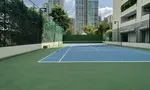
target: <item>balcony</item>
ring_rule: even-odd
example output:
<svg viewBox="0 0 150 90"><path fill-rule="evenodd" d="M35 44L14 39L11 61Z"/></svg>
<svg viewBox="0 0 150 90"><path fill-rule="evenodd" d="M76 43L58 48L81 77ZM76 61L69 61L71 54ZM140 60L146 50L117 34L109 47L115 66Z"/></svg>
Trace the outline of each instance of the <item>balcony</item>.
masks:
<svg viewBox="0 0 150 90"><path fill-rule="evenodd" d="M123 12L134 5L137 4L137 0L128 0L128 1L124 3L121 7L121 12Z"/></svg>
<svg viewBox="0 0 150 90"><path fill-rule="evenodd" d="M129 8L121 13L121 17L128 15L128 14L137 10L137 4L135 4Z"/></svg>
<svg viewBox="0 0 150 90"><path fill-rule="evenodd" d="M129 0L121 0L121 5L122 5L128 1Z"/></svg>
<svg viewBox="0 0 150 90"><path fill-rule="evenodd" d="M121 24L121 27L123 27L134 24L136 23L136 19L131 19L133 20L127 21Z"/></svg>
<svg viewBox="0 0 150 90"><path fill-rule="evenodd" d="M142 21L149 20L149 14L147 14L145 15L142 16Z"/></svg>
<svg viewBox="0 0 150 90"><path fill-rule="evenodd" d="M150 0L142 0L142 6L146 5L146 4L150 3Z"/></svg>

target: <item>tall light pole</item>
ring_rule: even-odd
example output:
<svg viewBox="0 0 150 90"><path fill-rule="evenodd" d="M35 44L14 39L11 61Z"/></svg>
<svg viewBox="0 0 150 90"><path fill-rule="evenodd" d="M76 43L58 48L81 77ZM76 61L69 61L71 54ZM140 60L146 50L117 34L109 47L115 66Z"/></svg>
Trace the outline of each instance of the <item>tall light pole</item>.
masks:
<svg viewBox="0 0 150 90"><path fill-rule="evenodd" d="M3 45L6 46L6 0L4 0L4 22L3 20L4 24L4 36Z"/></svg>
<svg viewBox="0 0 150 90"><path fill-rule="evenodd" d="M149 44L150 42L150 6L149 8Z"/></svg>
<svg viewBox="0 0 150 90"><path fill-rule="evenodd" d="M21 27L21 45L25 44L27 43L24 43L23 39L24 41L23 29ZM22 10L24 8L23 3L24 5L24 1L22 0L21 0L22 6ZM23 26L23 18L22 18L21 19L21 26ZM22 14L25 12L21 11L21 16L21 17L23 17Z"/></svg>
<svg viewBox="0 0 150 90"><path fill-rule="evenodd" d="M149 8L149 44L150 42L150 6Z"/></svg>
<svg viewBox="0 0 150 90"><path fill-rule="evenodd" d="M149 14L149 44L150 42L150 5L146 5L148 6L144 7L148 12Z"/></svg>
<svg viewBox="0 0 150 90"><path fill-rule="evenodd" d="M114 21L114 24L118 24L117 25L118 32L117 30L118 33L117 38L118 38L118 42L120 42L121 47L122 45L122 41L121 34L119 28L119 21ZM120 40L119 38L120 36Z"/></svg>

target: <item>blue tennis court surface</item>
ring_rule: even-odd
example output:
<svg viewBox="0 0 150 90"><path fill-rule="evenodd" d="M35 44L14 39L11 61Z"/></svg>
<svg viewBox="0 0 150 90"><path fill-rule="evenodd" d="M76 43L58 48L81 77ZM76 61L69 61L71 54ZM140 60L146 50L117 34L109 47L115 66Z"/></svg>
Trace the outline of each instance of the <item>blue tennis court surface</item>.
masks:
<svg viewBox="0 0 150 90"><path fill-rule="evenodd" d="M148 51L139 50L130 48L123 47L113 46L102 44L70 44L65 47L59 50L39 61L41 63L56 63L63 62L67 63L76 62L150 62L150 52Z"/></svg>

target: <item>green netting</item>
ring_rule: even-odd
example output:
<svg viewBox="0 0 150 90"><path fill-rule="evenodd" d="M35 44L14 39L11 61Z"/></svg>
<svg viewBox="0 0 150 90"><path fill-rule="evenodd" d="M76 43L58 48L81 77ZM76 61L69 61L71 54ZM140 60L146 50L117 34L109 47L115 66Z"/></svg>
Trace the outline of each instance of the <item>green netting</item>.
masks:
<svg viewBox="0 0 150 90"><path fill-rule="evenodd" d="M44 25L43 39L42 41L43 43L48 42L57 42L62 41L63 35L63 29L53 21L46 21Z"/></svg>

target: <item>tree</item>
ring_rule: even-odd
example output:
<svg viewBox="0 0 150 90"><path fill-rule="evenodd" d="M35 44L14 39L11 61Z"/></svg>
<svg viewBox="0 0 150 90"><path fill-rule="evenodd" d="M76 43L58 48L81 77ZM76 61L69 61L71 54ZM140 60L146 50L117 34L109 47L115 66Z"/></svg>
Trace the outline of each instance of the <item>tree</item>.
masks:
<svg viewBox="0 0 150 90"><path fill-rule="evenodd" d="M0 46L4 46L17 45L29 44L40 43L42 38L43 29L42 29L44 21L43 17L40 15L38 11L34 10L34 8L30 8L26 7L24 3L20 0L0 0L0 37L1 41L0 42ZM4 17L5 15L5 19Z"/></svg>
<svg viewBox="0 0 150 90"><path fill-rule="evenodd" d="M107 41L111 41L112 39L112 30L107 30L105 34L105 40Z"/></svg>
<svg viewBox="0 0 150 90"><path fill-rule="evenodd" d="M84 32L88 35L95 35L96 34L95 31L95 27L91 26L84 26L83 28Z"/></svg>
<svg viewBox="0 0 150 90"><path fill-rule="evenodd" d="M97 27L98 31L96 31L97 36L98 35L101 35L101 38L103 38L103 34L110 28L108 23L106 22L101 22L99 23L98 23L96 27Z"/></svg>
<svg viewBox="0 0 150 90"><path fill-rule="evenodd" d="M61 6L55 5L52 9L51 13L48 15L52 16L54 21L60 26L64 29L64 32L69 28L70 20L67 14Z"/></svg>
<svg viewBox="0 0 150 90"><path fill-rule="evenodd" d="M73 32L74 30L71 24L68 29L63 33L66 35L71 35L75 32Z"/></svg>

